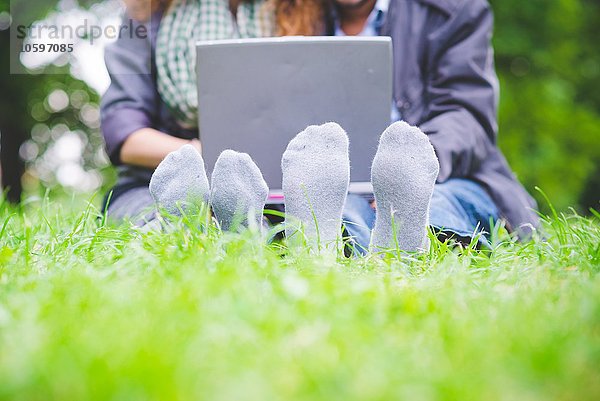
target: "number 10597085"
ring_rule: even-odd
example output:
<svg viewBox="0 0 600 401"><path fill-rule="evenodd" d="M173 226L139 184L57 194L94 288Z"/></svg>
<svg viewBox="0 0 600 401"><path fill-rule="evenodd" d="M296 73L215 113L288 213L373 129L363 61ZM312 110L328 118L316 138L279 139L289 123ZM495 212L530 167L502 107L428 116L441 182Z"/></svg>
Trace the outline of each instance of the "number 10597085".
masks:
<svg viewBox="0 0 600 401"><path fill-rule="evenodd" d="M40 53L44 52L53 53L64 53L69 52L69 53L73 51L73 44L53 44L35 43L33 44L29 43L25 43L22 48L22 52L27 53Z"/></svg>

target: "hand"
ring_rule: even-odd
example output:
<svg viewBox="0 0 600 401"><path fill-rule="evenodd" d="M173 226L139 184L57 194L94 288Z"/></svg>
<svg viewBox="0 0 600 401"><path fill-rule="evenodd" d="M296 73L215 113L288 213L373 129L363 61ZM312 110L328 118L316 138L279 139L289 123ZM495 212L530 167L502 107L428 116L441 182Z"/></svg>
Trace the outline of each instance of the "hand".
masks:
<svg viewBox="0 0 600 401"><path fill-rule="evenodd" d="M131 134L124 142L121 148L120 158L123 163L133 165L154 169L171 152L180 149L183 145L190 144L201 153L201 147L200 142L197 138L192 140L175 137L150 128L143 128Z"/></svg>

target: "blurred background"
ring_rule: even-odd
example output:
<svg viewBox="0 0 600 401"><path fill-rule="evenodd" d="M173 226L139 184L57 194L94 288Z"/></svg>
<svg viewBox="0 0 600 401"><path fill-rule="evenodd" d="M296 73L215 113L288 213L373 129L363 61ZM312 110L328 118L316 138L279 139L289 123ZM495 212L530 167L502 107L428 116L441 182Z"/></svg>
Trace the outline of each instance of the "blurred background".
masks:
<svg viewBox="0 0 600 401"><path fill-rule="evenodd" d="M600 209L600 49L598 44L600 21L600 3L596 0L491 0L496 19L494 43L501 90L499 144L520 180L537 199L543 212L548 210L548 204L534 188L540 187L559 211L572 207L583 215L591 208ZM92 193L105 190L114 182L115 175L103 150L103 142L99 132L99 99L110 83L103 62L103 48L109 43L104 39L91 46L86 40L73 41L74 52L56 57L21 57L20 61L29 74L9 74L11 7L10 0L0 0L0 119L2 182L10 199L17 200L22 194L40 194L49 190L60 193ZM20 19L77 24L85 19L101 26L107 24L118 25L122 6L119 0L40 0L21 2L13 0L13 12L16 3L25 4L20 10Z"/></svg>

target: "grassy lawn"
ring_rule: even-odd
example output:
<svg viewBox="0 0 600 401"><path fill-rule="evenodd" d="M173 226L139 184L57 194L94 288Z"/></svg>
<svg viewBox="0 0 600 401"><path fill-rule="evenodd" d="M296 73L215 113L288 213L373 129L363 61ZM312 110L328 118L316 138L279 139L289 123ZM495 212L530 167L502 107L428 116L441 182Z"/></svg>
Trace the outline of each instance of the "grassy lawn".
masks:
<svg viewBox="0 0 600 401"><path fill-rule="evenodd" d="M301 255L283 256L279 247L264 245L251 234L225 234L197 228L201 217L180 220L171 234L142 233L126 226L114 227L97 219L97 210L78 202L31 201L22 214L3 206L0 211L0 399L25 400L447 400L600 400L600 220L556 215L545 223L545 239L519 245L501 231L493 239L493 251L488 253L436 243L428 256L394 255L356 259Z"/></svg>

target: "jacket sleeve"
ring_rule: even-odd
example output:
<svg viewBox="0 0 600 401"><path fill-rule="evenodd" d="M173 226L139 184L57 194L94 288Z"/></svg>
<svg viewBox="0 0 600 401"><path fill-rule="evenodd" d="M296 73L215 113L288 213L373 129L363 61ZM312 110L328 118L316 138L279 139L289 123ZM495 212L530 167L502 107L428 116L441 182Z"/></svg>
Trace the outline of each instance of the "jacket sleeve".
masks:
<svg viewBox="0 0 600 401"><path fill-rule="evenodd" d="M155 81L152 72L152 55L151 42L146 38L129 38L121 37L114 43L106 48L105 61L111 80L111 84L101 100L101 130L105 140L107 154L115 166L121 163L119 156L121 148L126 138L136 131L143 128L152 127L158 108L158 97Z"/></svg>
<svg viewBox="0 0 600 401"><path fill-rule="evenodd" d="M425 97L428 104L428 113L421 124L421 129L428 134L440 162L439 183L451 177L468 177L486 157L490 149L494 148L497 130L497 122L498 82L495 74L491 41L493 26L493 17L490 7L485 1L473 0L464 0L452 16L429 36L430 43L437 43L431 46L431 68L427 73L427 84L425 90Z"/></svg>

